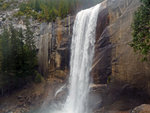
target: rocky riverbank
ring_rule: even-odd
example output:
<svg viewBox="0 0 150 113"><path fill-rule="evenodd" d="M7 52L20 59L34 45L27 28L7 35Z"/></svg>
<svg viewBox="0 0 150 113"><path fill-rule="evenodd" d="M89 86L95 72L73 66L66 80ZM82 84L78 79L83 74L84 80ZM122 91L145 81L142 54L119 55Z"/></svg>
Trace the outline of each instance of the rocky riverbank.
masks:
<svg viewBox="0 0 150 113"><path fill-rule="evenodd" d="M27 85L21 89L19 89L8 95L6 95L2 97L0 97L0 113L25 113L38 108L39 109L41 108L43 104L48 104L58 98L55 97L55 92L63 85L65 81L65 77L67 73L68 72L57 71L57 73L51 73L51 76L48 76L45 80L43 79L41 83L37 84L38 83L31 83ZM45 103L46 102L48 103Z"/></svg>

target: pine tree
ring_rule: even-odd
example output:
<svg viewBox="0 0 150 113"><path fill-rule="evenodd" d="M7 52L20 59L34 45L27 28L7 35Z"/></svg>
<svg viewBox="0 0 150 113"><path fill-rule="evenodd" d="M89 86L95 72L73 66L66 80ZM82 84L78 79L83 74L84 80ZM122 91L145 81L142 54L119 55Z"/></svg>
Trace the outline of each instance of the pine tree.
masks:
<svg viewBox="0 0 150 113"><path fill-rule="evenodd" d="M143 60L147 60L147 55L149 54L150 50L150 0L141 0L142 4L135 13L134 18L133 25L132 23L133 34L132 32L133 38L131 45L130 43L131 47L133 47L136 52L140 52L144 57L143 56Z"/></svg>
<svg viewBox="0 0 150 113"><path fill-rule="evenodd" d="M4 92L11 90L15 88L18 88L24 85L33 79L35 74L37 63L37 55L36 48L34 42L34 38L33 34L29 28L28 26L26 31L22 31L22 29L19 30L19 31L13 28L15 27L11 26L10 25L10 29L4 29L4 31L0 37L0 50L1 48L0 54L1 52L0 61L1 61L0 64L1 69L0 76L0 89Z"/></svg>

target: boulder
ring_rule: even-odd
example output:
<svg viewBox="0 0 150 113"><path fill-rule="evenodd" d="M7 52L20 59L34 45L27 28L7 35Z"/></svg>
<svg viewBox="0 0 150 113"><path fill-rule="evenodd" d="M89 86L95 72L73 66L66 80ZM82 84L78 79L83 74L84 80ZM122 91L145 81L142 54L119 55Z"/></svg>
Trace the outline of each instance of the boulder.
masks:
<svg viewBox="0 0 150 113"><path fill-rule="evenodd" d="M141 105L133 109L131 113L150 113L150 105L146 104L142 104L144 105Z"/></svg>

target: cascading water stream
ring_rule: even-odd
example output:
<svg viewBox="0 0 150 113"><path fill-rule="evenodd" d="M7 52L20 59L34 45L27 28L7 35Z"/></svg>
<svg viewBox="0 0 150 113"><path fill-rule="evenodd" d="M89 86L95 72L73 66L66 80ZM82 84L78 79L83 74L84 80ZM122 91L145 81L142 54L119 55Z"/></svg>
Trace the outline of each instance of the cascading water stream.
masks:
<svg viewBox="0 0 150 113"><path fill-rule="evenodd" d="M66 112L67 113L88 113L88 99L90 79L90 70L92 66L92 63L94 52L95 37L96 31L97 19L99 11L101 4L99 4L89 9L84 10L79 12L76 17L73 30L72 42L71 49L71 53L70 72L70 85L69 94L65 104L64 109Z"/></svg>
<svg viewBox="0 0 150 113"><path fill-rule="evenodd" d="M80 11L77 15L74 23L72 40L71 49L71 53L70 70L69 89L69 93L65 103L63 105L61 109L53 110L52 109L47 113L88 113L91 111L88 107L88 99L90 88L90 72L92 67L92 63L94 54L94 49L96 33L97 20L99 12L106 7L104 2L101 3L91 8L84 10ZM56 94L60 92L63 88L63 87L57 91Z"/></svg>

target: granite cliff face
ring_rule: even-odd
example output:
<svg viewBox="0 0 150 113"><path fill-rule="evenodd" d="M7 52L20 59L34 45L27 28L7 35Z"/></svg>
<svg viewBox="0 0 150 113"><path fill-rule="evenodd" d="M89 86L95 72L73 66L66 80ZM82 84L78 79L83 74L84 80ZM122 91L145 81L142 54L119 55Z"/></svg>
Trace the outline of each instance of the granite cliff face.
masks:
<svg viewBox="0 0 150 113"><path fill-rule="evenodd" d="M149 75L150 71L149 68L150 64L145 62L140 61L141 57L139 54L135 53L129 45L132 39L131 30L132 32L131 25L133 18L134 12L136 11L140 4L139 0L107 0L106 4L107 6L105 9L99 12L96 31L95 56L93 60L92 74L94 83L107 83L110 79L114 79L122 83L137 87L145 90L150 93L149 89L150 85L150 79ZM40 72L44 75L49 75L51 71L62 70L69 70L70 51L70 47L72 34L73 25L75 17L73 16L69 16L62 20L57 18L56 22L50 23L40 23L32 19L29 19L31 25L30 26L34 33L37 49L38 49L39 67ZM6 11L0 14L0 18L8 17L5 19L0 19L0 28L5 25L12 24L16 28L20 28L27 29L23 21L26 17L16 18L10 19L13 15L18 9L15 9L10 11ZM0 29L0 32L2 32L2 29Z"/></svg>
<svg viewBox="0 0 150 113"><path fill-rule="evenodd" d="M131 24L133 21L133 17L134 13L140 5L139 0L106 0L107 7L103 10L99 12L97 24L95 49L95 53L93 61L92 74L93 79L96 84L102 83L106 83L114 80L120 83L120 85L125 85L141 89L145 91L150 93L149 89L150 85L150 75L149 77L150 72L149 68L150 64L145 62L141 62L141 56L133 51L133 47L132 49L129 45L132 39L131 31L132 33ZM51 24L52 30L47 30L50 35L47 37L53 39L52 43L53 47L49 45L49 50L47 47L46 53L48 51L45 63L47 66L47 68L43 68L43 66L39 66L44 69L51 70L62 70L69 69L70 49L71 40L74 18L75 17L69 17L61 21L58 19L55 23ZM47 39L44 44L40 44L41 47L46 45L46 43L49 44ZM44 37L39 40L46 40ZM43 57L41 60L43 64ZM49 64L46 64L47 60ZM43 52L45 51L39 50ZM47 54L42 53L45 55Z"/></svg>
<svg viewBox="0 0 150 113"><path fill-rule="evenodd" d="M44 23L40 25L43 27L40 27L40 37L38 42L39 56L38 54L39 60L39 69L42 74L43 72L43 75L48 75L52 72L58 70L67 70L69 69L70 53L70 48L72 33L73 26L74 20L74 16L70 16L62 20L58 19L57 18L56 22L47 24L48 23Z"/></svg>
<svg viewBox="0 0 150 113"><path fill-rule="evenodd" d="M132 40L132 36L131 34L132 30L131 28L131 24L133 21L133 17L134 13L140 5L140 4L139 0L108 0L107 3L107 8L100 12L97 24L97 35L96 40L95 56L93 66L93 70L92 74L93 74L95 82L102 83L106 83L108 80L109 76L113 79L117 80L118 81L122 84L122 83L130 85L134 87L143 89L148 92L150 93L149 89L150 79L150 75L149 77L150 72L149 68L150 64L145 62L141 62L141 56L133 51L133 48L130 47L129 44Z"/></svg>
<svg viewBox="0 0 150 113"><path fill-rule="evenodd" d="M141 88L145 88L149 86L148 80L150 79L149 74L150 72L149 67L150 63L141 62L140 60L141 56L133 52L133 49L129 45L132 39L131 32L131 24L133 19L133 15L136 10L140 4L139 0L107 0L106 5L107 3L107 8L99 12L99 15L97 23L97 29L95 49L95 54L92 73L95 83L106 83L108 76L112 75L112 76L121 81L128 82L132 83ZM64 70L65 68L69 69L70 47L73 25L75 17L73 16L69 16L62 20L57 18L56 22L50 23L41 23L32 19L29 19L31 25L30 26L33 32L34 32L37 49L39 50L39 63L41 72L45 75L48 74L48 69L53 70L52 68ZM1 11L0 18L0 34L2 31L1 27L12 24L16 28L20 28L27 29L23 21L26 17L17 18L12 16L19 9L15 8L17 9L5 11Z"/></svg>
<svg viewBox="0 0 150 113"><path fill-rule="evenodd" d="M133 47L132 49L129 45L132 39L131 31L132 33L131 25L133 18L134 13L140 5L139 0L107 0L106 3L107 7L101 11L99 13L96 30L96 34L95 53L93 61L92 71L91 73L93 80L95 84L106 84L104 85L95 85L96 90L99 90L100 86L100 92L103 93L103 90L107 89L107 83L112 83L116 89L115 91L111 90L107 93L122 93L118 91L120 90L124 92L125 96L129 90L133 95L136 91L132 89L138 89L142 92L143 91L150 95L150 66L149 62L141 62L141 55L133 51ZM40 23L37 21L29 19L31 28L34 33L38 53L39 71L45 76L56 76L63 80L68 78L67 76L69 68L70 56L70 48L72 35L73 27L75 16L69 16L64 19L57 19L56 22L48 23ZM13 20L9 19L18 9L15 9L11 11L6 11L0 14L0 34L2 31L1 27L6 25L11 24L16 28L20 28L27 29L23 21L25 17L17 18L13 18ZM114 95L106 97L111 100L112 97L118 96L118 94L114 94ZM132 107L139 105L136 100L136 105Z"/></svg>

